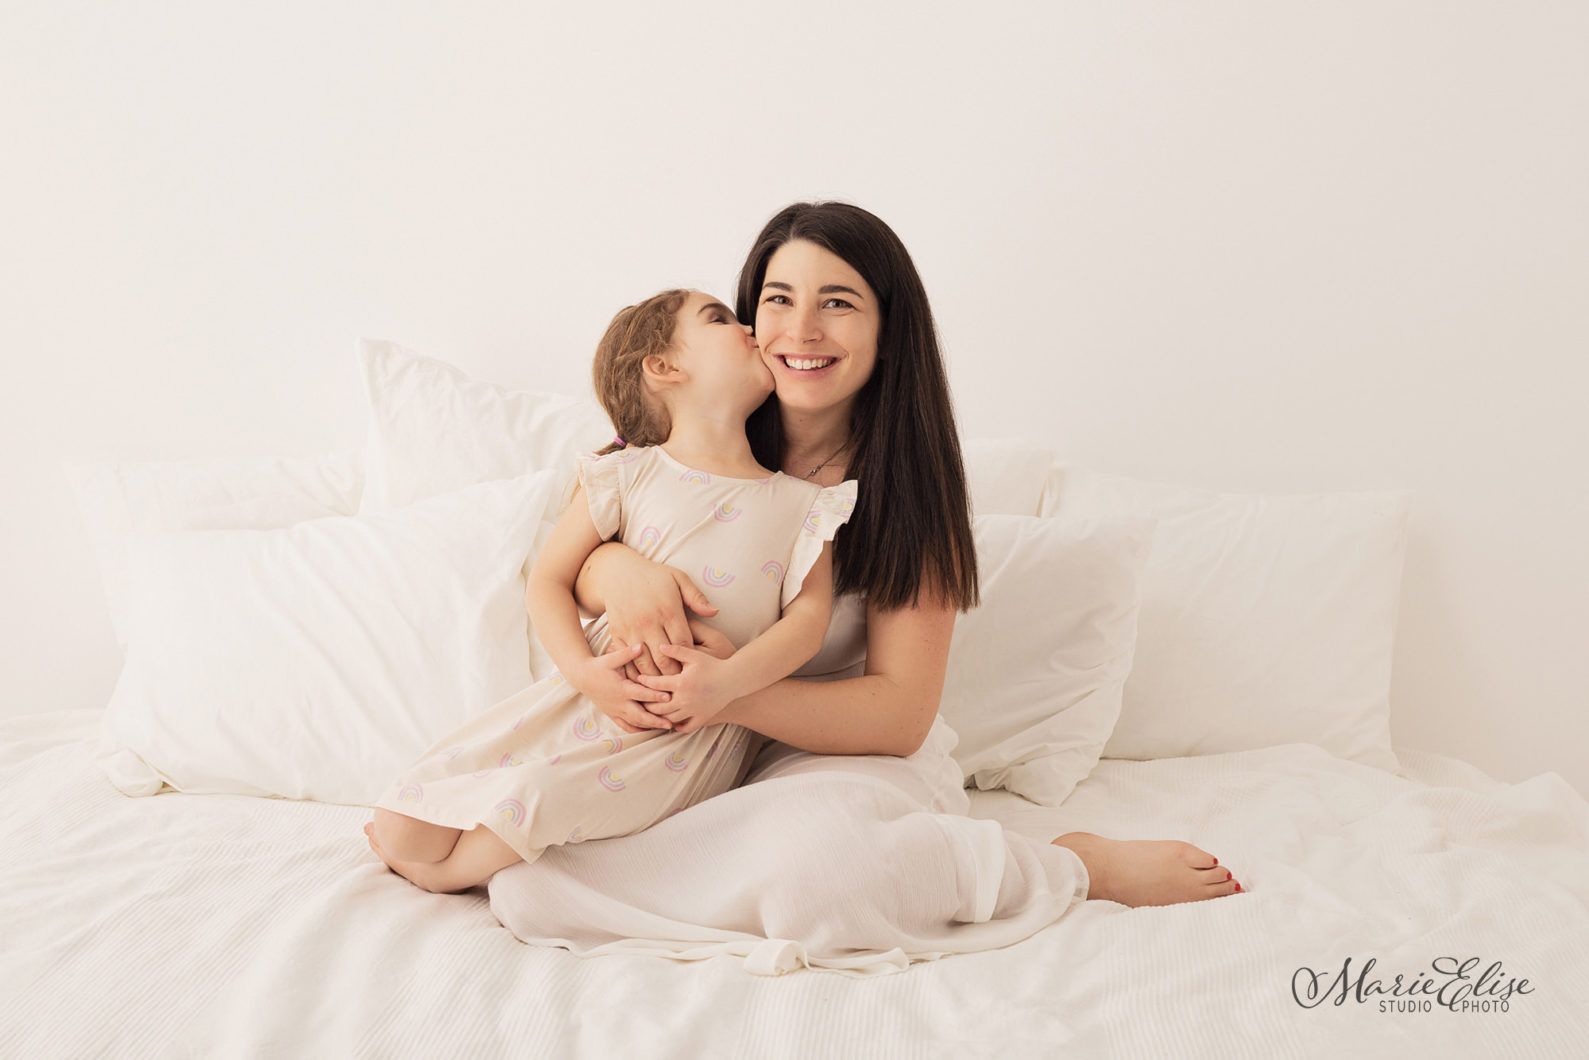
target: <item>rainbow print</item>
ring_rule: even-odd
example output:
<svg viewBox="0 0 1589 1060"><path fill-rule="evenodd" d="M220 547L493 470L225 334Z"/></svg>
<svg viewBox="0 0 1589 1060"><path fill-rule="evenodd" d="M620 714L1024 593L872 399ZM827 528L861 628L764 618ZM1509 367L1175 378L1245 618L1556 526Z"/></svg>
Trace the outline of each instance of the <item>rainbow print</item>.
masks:
<svg viewBox="0 0 1589 1060"><path fill-rule="evenodd" d="M399 800L404 802L415 803L422 801L423 796L422 787L417 784L408 784L401 788L399 795Z"/></svg>
<svg viewBox="0 0 1589 1060"><path fill-rule="evenodd" d="M626 447L613 455L614 461L619 464L627 464L638 458L640 451L638 448Z"/></svg>
<svg viewBox="0 0 1589 1060"><path fill-rule="evenodd" d="M608 755L619 753L623 748L623 743L621 737L608 737L603 741Z"/></svg>
<svg viewBox="0 0 1589 1060"><path fill-rule="evenodd" d="M490 767L476 771L470 775L475 778L482 778L488 775L493 771Z"/></svg>
<svg viewBox="0 0 1589 1060"><path fill-rule="evenodd" d="M769 561L761 567L761 573L775 584L781 583L784 575L784 567L775 561Z"/></svg>
<svg viewBox="0 0 1589 1060"><path fill-rule="evenodd" d="M600 728L593 718L586 714L582 714L575 721L573 725L573 734L582 741L592 741L600 736Z"/></svg>
<svg viewBox="0 0 1589 1060"><path fill-rule="evenodd" d="M808 512L803 525L805 529L812 533L818 532L821 522L821 517L820 513L817 509L813 509Z"/></svg>
<svg viewBox="0 0 1589 1060"><path fill-rule="evenodd" d="M508 768L522 764L522 760L510 752L504 754L499 761L499 768Z"/></svg>
<svg viewBox="0 0 1589 1060"><path fill-rule="evenodd" d="M710 484L712 476L702 471L692 469L684 472L680 475L680 481L691 484L698 485Z"/></svg>
<svg viewBox="0 0 1589 1060"><path fill-rule="evenodd" d="M562 759L562 754L558 753L546 759L546 764L553 765L557 764Z"/></svg>
<svg viewBox="0 0 1589 1060"><path fill-rule="evenodd" d="M845 498L840 504L838 508L837 513L841 518L847 520L854 510L854 502Z"/></svg>
<svg viewBox="0 0 1589 1060"><path fill-rule="evenodd" d="M609 767L603 767L598 775L598 779L602 786L608 790L614 792L623 790L626 786L624 781Z"/></svg>
<svg viewBox="0 0 1589 1060"><path fill-rule="evenodd" d="M465 748L461 745L448 749L443 755L444 759L450 761L456 758Z"/></svg>
<svg viewBox="0 0 1589 1060"><path fill-rule="evenodd" d="M565 841L567 843L578 843L584 841L586 837L581 826L576 828L570 832Z"/></svg>
<svg viewBox="0 0 1589 1060"><path fill-rule="evenodd" d="M717 521L726 523L737 519L742 513L743 509L737 508L730 504L725 502L714 509L713 517Z"/></svg>
<svg viewBox="0 0 1589 1060"><path fill-rule="evenodd" d="M493 812L511 826L518 826L523 822L525 815L525 809L522 803L515 799L508 798L500 802L493 808Z"/></svg>
<svg viewBox="0 0 1589 1060"><path fill-rule="evenodd" d="M669 771L676 772L682 772L689 764L682 751L675 751L667 756L664 761L664 765Z"/></svg>
<svg viewBox="0 0 1589 1060"><path fill-rule="evenodd" d="M716 588L726 587L734 580L734 575L720 568L708 566L703 569L703 579L709 585Z"/></svg>
<svg viewBox="0 0 1589 1060"><path fill-rule="evenodd" d="M638 544L639 550L648 550L656 547L660 541L660 529L655 526L645 526L641 533Z"/></svg>

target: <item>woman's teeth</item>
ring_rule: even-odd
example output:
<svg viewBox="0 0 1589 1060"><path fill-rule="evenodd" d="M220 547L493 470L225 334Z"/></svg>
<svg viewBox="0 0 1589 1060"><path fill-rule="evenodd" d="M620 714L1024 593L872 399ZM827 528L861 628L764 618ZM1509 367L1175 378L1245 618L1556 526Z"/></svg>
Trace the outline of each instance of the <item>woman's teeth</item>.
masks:
<svg viewBox="0 0 1589 1060"><path fill-rule="evenodd" d="M784 361L788 367L798 370L813 370L823 368L832 363L833 359L797 359L785 357Z"/></svg>

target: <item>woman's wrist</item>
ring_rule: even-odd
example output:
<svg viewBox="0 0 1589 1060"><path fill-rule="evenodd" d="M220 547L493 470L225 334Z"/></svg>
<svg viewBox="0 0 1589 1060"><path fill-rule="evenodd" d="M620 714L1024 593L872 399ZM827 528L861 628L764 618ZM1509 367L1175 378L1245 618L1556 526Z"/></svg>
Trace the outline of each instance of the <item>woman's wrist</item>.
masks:
<svg viewBox="0 0 1589 1060"><path fill-rule="evenodd" d="M753 706L762 689L757 688L747 691L734 697L724 706L715 719L716 722L725 723L744 724L744 719Z"/></svg>

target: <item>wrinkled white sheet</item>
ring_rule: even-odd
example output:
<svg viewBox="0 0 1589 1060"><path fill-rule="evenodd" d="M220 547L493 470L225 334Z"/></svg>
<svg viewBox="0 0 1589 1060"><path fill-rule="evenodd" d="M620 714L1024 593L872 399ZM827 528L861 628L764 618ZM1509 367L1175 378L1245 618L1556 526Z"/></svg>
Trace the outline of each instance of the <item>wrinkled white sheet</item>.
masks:
<svg viewBox="0 0 1589 1060"><path fill-rule="evenodd" d="M1589 1050L1589 806L1553 773L1503 786L1450 759L1402 751L1403 776L1393 776L1301 746L1145 763L1105 761L1061 808L1044 809L1003 793L972 793L972 813L1042 842L1079 827L1116 836L1179 836L1216 851L1246 882L1249 893L1210 902L1142 911L1087 901L1022 942L863 978L805 969L778 976L750 975L739 955L687 961L635 954L579 958L563 949L522 944L496 921L483 894L427 895L385 871L364 846L360 809L236 796L121 797L90 761L98 712L78 711L0 721L0 1056L111 1055L573 1056L626 1051L648 1056L1219 1056L1335 1055L1576 1056ZM1531 993L1511 996L1507 1011L1380 1012L1377 999L1304 1009L1291 998L1297 968L1333 972L1375 958L1374 978L1413 977L1444 956L1502 962L1506 978L1527 977Z"/></svg>

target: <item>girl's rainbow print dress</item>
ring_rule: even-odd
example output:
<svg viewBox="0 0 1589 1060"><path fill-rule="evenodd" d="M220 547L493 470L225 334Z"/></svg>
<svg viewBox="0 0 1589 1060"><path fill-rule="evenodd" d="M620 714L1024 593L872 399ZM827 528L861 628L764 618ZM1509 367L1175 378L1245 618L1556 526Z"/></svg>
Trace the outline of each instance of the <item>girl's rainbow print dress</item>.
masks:
<svg viewBox="0 0 1589 1060"><path fill-rule="evenodd" d="M459 729L442 736L395 781L375 805L433 823L467 830L483 823L528 861L548 846L629 834L734 786L745 772L761 738L736 724L709 725L687 735L661 730L625 734L556 672L488 709ZM822 550L854 511L855 481L828 488L780 474L758 479L725 478L681 465L660 447L631 447L600 457L581 458L579 472L594 522L605 539L615 537L649 558L688 571L720 612L706 621L739 647L776 622ZM605 652L610 640L604 616L587 625L586 636L595 654Z"/></svg>

